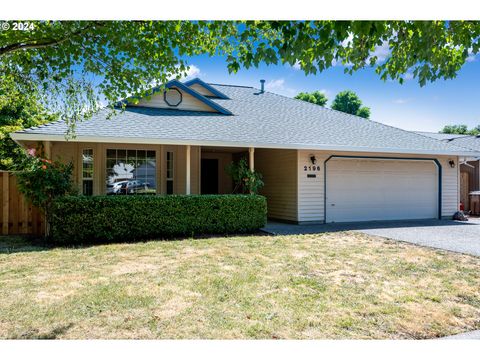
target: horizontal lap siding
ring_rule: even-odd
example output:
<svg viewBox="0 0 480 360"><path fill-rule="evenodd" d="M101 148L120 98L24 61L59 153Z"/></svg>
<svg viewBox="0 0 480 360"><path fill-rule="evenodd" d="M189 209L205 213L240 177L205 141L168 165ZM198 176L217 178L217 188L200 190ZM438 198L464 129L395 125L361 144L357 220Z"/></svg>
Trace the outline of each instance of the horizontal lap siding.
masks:
<svg viewBox="0 0 480 360"><path fill-rule="evenodd" d="M292 221L297 221L297 211L298 207L297 196L297 179L296 175L297 157L297 150L285 150L255 149L255 169L262 174L265 185L261 190L261 194L267 197L268 215L271 218Z"/></svg>
<svg viewBox="0 0 480 360"><path fill-rule="evenodd" d="M149 99L140 100L136 106L143 107L163 108L172 109L183 110L200 111L215 112L217 111L204 103L193 96L184 92L180 90L182 94L182 102L177 106L171 106L167 104L164 100L163 93L158 93L154 95Z"/></svg>
<svg viewBox="0 0 480 360"><path fill-rule="evenodd" d="M437 158L441 165L443 174L442 179L442 216L447 217L451 216L457 210L459 201L459 169L457 157L420 155L414 155L406 154L401 156L383 153L340 152L336 153L318 151L298 150L298 163L297 167L298 181L298 222L320 222L324 220L324 162L330 155L367 156L406 157L415 158ZM311 166L310 155L314 155L317 160L316 165L320 165L320 171L304 171L304 166ZM454 160L456 164L454 168L450 168L449 160ZM317 178L308 178L306 174L315 174Z"/></svg>
<svg viewBox="0 0 480 360"><path fill-rule="evenodd" d="M329 155L321 152L305 151L298 151L298 160L297 171L299 188L298 199L298 222L318 222L324 220L324 169L323 165L324 161ZM311 154L316 157L316 167L320 166L320 171L304 170L305 165L306 167L314 166L310 159ZM314 178L308 178L308 174L317 176Z"/></svg>

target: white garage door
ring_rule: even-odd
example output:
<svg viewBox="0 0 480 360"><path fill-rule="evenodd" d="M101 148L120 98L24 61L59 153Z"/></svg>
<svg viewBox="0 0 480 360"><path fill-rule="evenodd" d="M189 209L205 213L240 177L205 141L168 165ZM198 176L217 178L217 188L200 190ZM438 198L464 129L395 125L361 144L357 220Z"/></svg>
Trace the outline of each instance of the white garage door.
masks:
<svg viewBox="0 0 480 360"><path fill-rule="evenodd" d="M359 221L382 220L424 219L438 217L438 178L436 165L431 161L425 161L354 159L333 158L327 162L326 205L326 222L350 222Z"/></svg>

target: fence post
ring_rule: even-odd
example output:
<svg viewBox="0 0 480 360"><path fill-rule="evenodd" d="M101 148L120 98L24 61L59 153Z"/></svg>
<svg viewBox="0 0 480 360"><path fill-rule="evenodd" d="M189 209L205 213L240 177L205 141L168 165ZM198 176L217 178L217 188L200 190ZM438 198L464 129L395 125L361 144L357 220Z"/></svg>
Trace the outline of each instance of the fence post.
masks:
<svg viewBox="0 0 480 360"><path fill-rule="evenodd" d="M7 172L2 172L2 179L3 205L2 203L3 211L3 216L2 220L3 224L2 229L2 234L4 235L8 235L9 231L9 173Z"/></svg>

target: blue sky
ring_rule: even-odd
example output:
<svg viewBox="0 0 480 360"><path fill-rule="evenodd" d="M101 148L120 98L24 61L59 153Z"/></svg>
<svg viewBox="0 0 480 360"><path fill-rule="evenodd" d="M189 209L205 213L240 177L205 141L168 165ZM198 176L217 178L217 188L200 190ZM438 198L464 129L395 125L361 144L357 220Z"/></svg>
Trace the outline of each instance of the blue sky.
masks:
<svg viewBox="0 0 480 360"><path fill-rule="evenodd" d="M480 124L480 58L471 57L454 80L439 80L421 88L416 80L407 75L407 80L403 85L390 81L383 82L371 69L365 69L351 75L343 74L343 66L336 66L320 74L306 76L302 71L290 66L263 66L252 69L242 69L236 74L229 74L224 59L220 57L199 56L187 60L191 66L190 77L199 77L208 82L244 85L259 87L259 79L266 79L266 90L291 97L302 91L320 90L325 92L329 100L328 106L338 92L349 89L357 93L365 105L371 108L371 119L380 122L408 130L431 131L437 132L446 124L467 124L470 128Z"/></svg>

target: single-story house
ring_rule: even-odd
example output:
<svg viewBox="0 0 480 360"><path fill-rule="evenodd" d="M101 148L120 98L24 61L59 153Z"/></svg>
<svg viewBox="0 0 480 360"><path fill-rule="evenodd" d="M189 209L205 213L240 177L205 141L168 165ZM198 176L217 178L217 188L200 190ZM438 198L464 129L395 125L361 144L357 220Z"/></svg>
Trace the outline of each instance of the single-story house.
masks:
<svg viewBox="0 0 480 360"><path fill-rule="evenodd" d="M464 162L460 163L460 200L464 206L465 210L468 211L472 210L470 204L469 193L476 191L480 191L480 157L476 156L474 157L466 158ZM473 151L480 152L480 136L436 133L418 132L418 133L458 146L466 148Z"/></svg>
<svg viewBox="0 0 480 360"><path fill-rule="evenodd" d="M459 163L479 153L456 145L306 102L264 91L262 80L260 89L254 87L206 83L199 79L182 82L174 80L166 84L167 91L154 89L151 96L141 99L135 104L128 104L125 110L108 120L106 111L101 111L90 119L76 124L76 138L66 141L67 123L59 121L13 133L12 138L27 148L43 141L47 154L54 158L74 161L75 179L84 195L104 195L116 180L137 178L141 183L148 182L157 194L224 194L232 192L232 181L224 170L226 165L245 156L249 166L262 174L265 185L261 192L267 198L269 218L298 223L309 223L438 218L449 218L457 211L460 198L460 180ZM141 167L149 170L134 172Z"/></svg>

